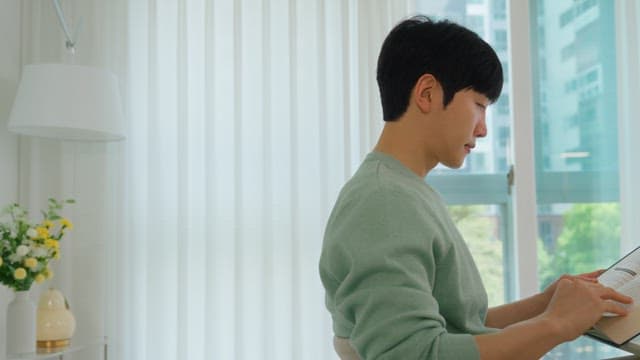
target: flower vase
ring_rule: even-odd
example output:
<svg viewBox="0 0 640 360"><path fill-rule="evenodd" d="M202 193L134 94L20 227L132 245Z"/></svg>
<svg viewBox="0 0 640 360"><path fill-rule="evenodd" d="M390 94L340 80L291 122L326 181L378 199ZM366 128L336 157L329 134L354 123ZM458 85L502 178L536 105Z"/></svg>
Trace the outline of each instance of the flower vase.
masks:
<svg viewBox="0 0 640 360"><path fill-rule="evenodd" d="M7 311L6 335L7 337L7 350L8 354L34 353L36 350L36 317L35 306L29 297L29 291L17 291L12 301L8 304Z"/></svg>

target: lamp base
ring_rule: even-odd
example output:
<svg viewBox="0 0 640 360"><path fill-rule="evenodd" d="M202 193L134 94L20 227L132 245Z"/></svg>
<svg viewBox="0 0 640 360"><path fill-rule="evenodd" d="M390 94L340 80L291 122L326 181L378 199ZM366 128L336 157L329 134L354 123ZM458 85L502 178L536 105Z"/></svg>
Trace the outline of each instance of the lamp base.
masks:
<svg viewBox="0 0 640 360"><path fill-rule="evenodd" d="M70 345L70 339L64 339L60 340L38 340L36 344L37 346L37 353L50 353L57 352L62 350Z"/></svg>

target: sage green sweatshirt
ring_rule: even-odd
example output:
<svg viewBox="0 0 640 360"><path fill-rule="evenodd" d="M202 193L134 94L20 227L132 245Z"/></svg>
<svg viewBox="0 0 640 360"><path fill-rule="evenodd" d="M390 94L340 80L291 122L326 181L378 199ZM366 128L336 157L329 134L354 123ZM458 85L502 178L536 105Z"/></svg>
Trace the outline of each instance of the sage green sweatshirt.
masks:
<svg viewBox="0 0 640 360"><path fill-rule="evenodd" d="M484 326L487 310L487 295L475 264L464 241L456 228L442 199L425 181L389 155L373 151L366 158L358 170L342 189L327 224L319 267L321 279L326 291L326 305L332 317L335 336L348 338L362 359L397 359L401 360L424 359L479 359L478 349L472 335L496 331Z"/></svg>

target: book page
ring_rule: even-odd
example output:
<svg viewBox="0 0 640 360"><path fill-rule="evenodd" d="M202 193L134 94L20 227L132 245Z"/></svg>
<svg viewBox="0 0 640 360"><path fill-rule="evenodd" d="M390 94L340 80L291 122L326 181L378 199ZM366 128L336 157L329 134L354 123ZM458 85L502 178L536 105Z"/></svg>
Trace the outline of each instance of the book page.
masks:
<svg viewBox="0 0 640 360"><path fill-rule="evenodd" d="M632 297L635 305L640 303L640 248L636 248L622 259L616 263L599 276L598 280L602 285L610 287L625 295ZM619 315L607 312L602 315L606 317L615 317ZM627 305L620 303L618 304L630 310L631 305Z"/></svg>
<svg viewBox="0 0 640 360"><path fill-rule="evenodd" d="M625 342L640 333L640 307L635 306L627 316L603 318L593 327L605 335L609 340L619 345Z"/></svg>
<svg viewBox="0 0 640 360"><path fill-rule="evenodd" d="M636 276L627 282L618 287L616 290L621 293L625 295L630 296L633 300L633 304L625 304L612 300L606 300L611 302L616 303L620 306L625 308L630 312L635 305L636 304L640 304L640 276ZM615 317L620 315L608 312L606 312L602 315L605 317Z"/></svg>
<svg viewBox="0 0 640 360"><path fill-rule="evenodd" d="M597 280L603 285L610 287L621 293L633 298L634 303L629 305L619 304L625 307L629 310L628 316L620 316L610 313L603 314L603 318L593 327L598 331L594 335L603 337L619 345L627 341L631 338L640 333L640 247L635 249L600 275Z"/></svg>
<svg viewBox="0 0 640 360"><path fill-rule="evenodd" d="M619 291L620 288L632 280L637 278L640 273L640 248L636 248L621 260L608 269L597 278L599 282L604 285L610 287Z"/></svg>
<svg viewBox="0 0 640 360"><path fill-rule="evenodd" d="M640 303L640 276L635 276L627 282L619 287L617 291L625 295L629 296L633 298L634 303Z"/></svg>

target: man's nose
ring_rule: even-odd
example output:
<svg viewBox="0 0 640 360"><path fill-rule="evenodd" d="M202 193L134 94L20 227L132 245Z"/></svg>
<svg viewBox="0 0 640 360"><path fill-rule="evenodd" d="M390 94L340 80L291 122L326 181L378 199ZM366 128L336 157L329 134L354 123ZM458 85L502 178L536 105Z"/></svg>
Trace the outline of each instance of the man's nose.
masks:
<svg viewBox="0 0 640 360"><path fill-rule="evenodd" d="M483 118L484 119L480 120L475 129L474 134L475 137L483 138L487 136L487 131L485 119Z"/></svg>

